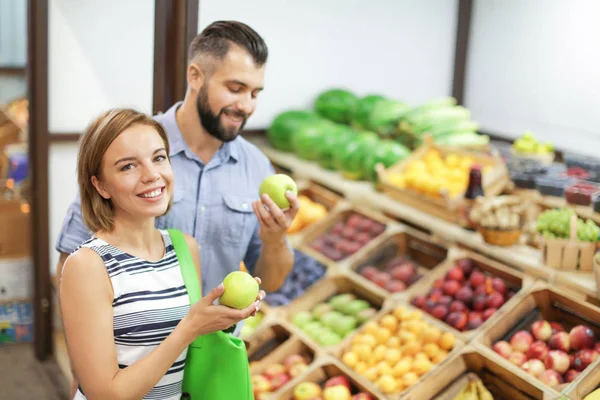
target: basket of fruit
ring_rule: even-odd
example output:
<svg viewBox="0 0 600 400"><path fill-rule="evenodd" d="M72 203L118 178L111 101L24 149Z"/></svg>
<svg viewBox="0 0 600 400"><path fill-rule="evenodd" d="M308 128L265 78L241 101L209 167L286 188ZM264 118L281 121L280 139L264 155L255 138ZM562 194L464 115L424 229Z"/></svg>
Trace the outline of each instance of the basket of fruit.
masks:
<svg viewBox="0 0 600 400"><path fill-rule="evenodd" d="M511 153L514 157L528 159L532 159L548 165L554 161L555 157L554 146L549 143L541 143L535 138L532 132L526 131L520 138L516 139L511 147Z"/></svg>
<svg viewBox="0 0 600 400"><path fill-rule="evenodd" d="M478 197L475 202L470 212L469 217L477 226L478 231L486 242L494 245L503 246L509 246L518 243L520 238L525 217L529 204L518 196L508 195L493 197Z"/></svg>
<svg viewBox="0 0 600 400"><path fill-rule="evenodd" d="M469 183L469 175L471 167L476 164L482 167L482 185L485 195L492 196L500 194L510 181L507 168L501 158L497 154L492 155L473 151L450 149L435 144L429 139L423 146L416 150L406 159L386 169L382 167L378 168L379 179L381 190L393 198L423 211L452 222L458 222L458 214L457 210L464 200L464 194Z"/></svg>
<svg viewBox="0 0 600 400"><path fill-rule="evenodd" d="M370 381L383 394L382 398L394 398L420 382L433 370L450 356L457 352L463 345L462 341L435 320L425 315L422 311L409 306L401 305L397 306L389 305L376 319L365 323L344 347L341 356L341 361L356 373Z"/></svg>
<svg viewBox="0 0 600 400"><path fill-rule="evenodd" d="M577 271L593 272L593 260L600 232L600 228L591 220L585 221L577 216L574 210L570 208L562 208L545 211L538 216L536 229L541 235L538 242L542 252L544 262L549 268Z"/></svg>
<svg viewBox="0 0 600 400"><path fill-rule="evenodd" d="M539 282L526 296L521 298L518 304L505 312L501 323L495 324L475 339L476 343L492 350L495 354L491 353L499 363L520 373L525 372L548 387L558 391L564 390L569 383L578 384L588 371L592 371L600 366L598 355L600 348L600 309L581 300L573 295L552 287L548 283Z"/></svg>

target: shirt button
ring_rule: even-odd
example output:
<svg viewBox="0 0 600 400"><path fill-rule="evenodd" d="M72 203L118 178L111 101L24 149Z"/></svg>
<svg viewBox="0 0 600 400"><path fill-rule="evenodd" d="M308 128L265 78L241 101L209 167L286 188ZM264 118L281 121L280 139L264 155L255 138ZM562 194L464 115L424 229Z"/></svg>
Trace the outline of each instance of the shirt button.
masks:
<svg viewBox="0 0 600 400"><path fill-rule="evenodd" d="M204 207L206 206L201 206L200 208L202 213L203 212L204 212L206 208Z"/></svg>
<svg viewBox="0 0 600 400"><path fill-rule="evenodd" d="M247 209L248 208L248 204L247 203L243 203L242 206L243 209Z"/></svg>

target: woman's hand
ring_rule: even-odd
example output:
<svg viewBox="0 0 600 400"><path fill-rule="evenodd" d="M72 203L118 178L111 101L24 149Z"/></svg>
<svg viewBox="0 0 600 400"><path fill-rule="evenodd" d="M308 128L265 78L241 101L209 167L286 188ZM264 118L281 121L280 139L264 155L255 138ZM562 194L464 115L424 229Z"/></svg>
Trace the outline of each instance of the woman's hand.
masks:
<svg viewBox="0 0 600 400"><path fill-rule="evenodd" d="M239 310L225 306L212 304L223 294L224 288L222 283L207 295L191 306L190 310L183 321L190 334L190 342L194 340L198 336L226 329L251 316L255 316L260 307L261 302L265 295L264 291L260 290L256 301L246 308ZM260 285L260 278L255 278Z"/></svg>

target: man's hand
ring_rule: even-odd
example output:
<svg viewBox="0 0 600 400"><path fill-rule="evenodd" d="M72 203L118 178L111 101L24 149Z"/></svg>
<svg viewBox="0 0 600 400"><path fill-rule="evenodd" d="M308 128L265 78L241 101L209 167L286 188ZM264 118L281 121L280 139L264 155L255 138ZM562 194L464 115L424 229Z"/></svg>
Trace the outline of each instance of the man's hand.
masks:
<svg viewBox="0 0 600 400"><path fill-rule="evenodd" d="M255 201L252 205L260 225L259 234L263 242L268 243L275 243L279 242L283 243L286 232L297 214L300 207L300 203L296 195L288 191L286 196L290 203L290 207L287 210L283 211L273 202L267 194L263 194L260 200Z"/></svg>

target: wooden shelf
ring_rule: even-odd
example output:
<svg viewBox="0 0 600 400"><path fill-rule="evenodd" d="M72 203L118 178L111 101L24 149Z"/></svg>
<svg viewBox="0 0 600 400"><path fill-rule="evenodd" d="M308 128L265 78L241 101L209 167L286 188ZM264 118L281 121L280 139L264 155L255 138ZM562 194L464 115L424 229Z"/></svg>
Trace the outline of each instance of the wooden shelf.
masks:
<svg viewBox="0 0 600 400"><path fill-rule="evenodd" d="M363 181L351 181L346 179L338 172L325 170L315 163L302 160L290 153L281 152L271 147L265 137L253 136L246 138L257 146L270 158L273 163L291 171L295 179L304 179L315 182L343 194L349 201L373 206L381 211L398 219L423 228L429 231L432 235L449 243L468 248L509 265L536 278L545 280L552 284L569 289L584 297L588 296L596 297L596 287L593 274L589 273L556 271L543 265L541 252L537 249L523 245L518 245L507 247L494 246L484 242L480 234L462 229L459 225L446 221L395 200L384 194L376 191L371 183Z"/></svg>

